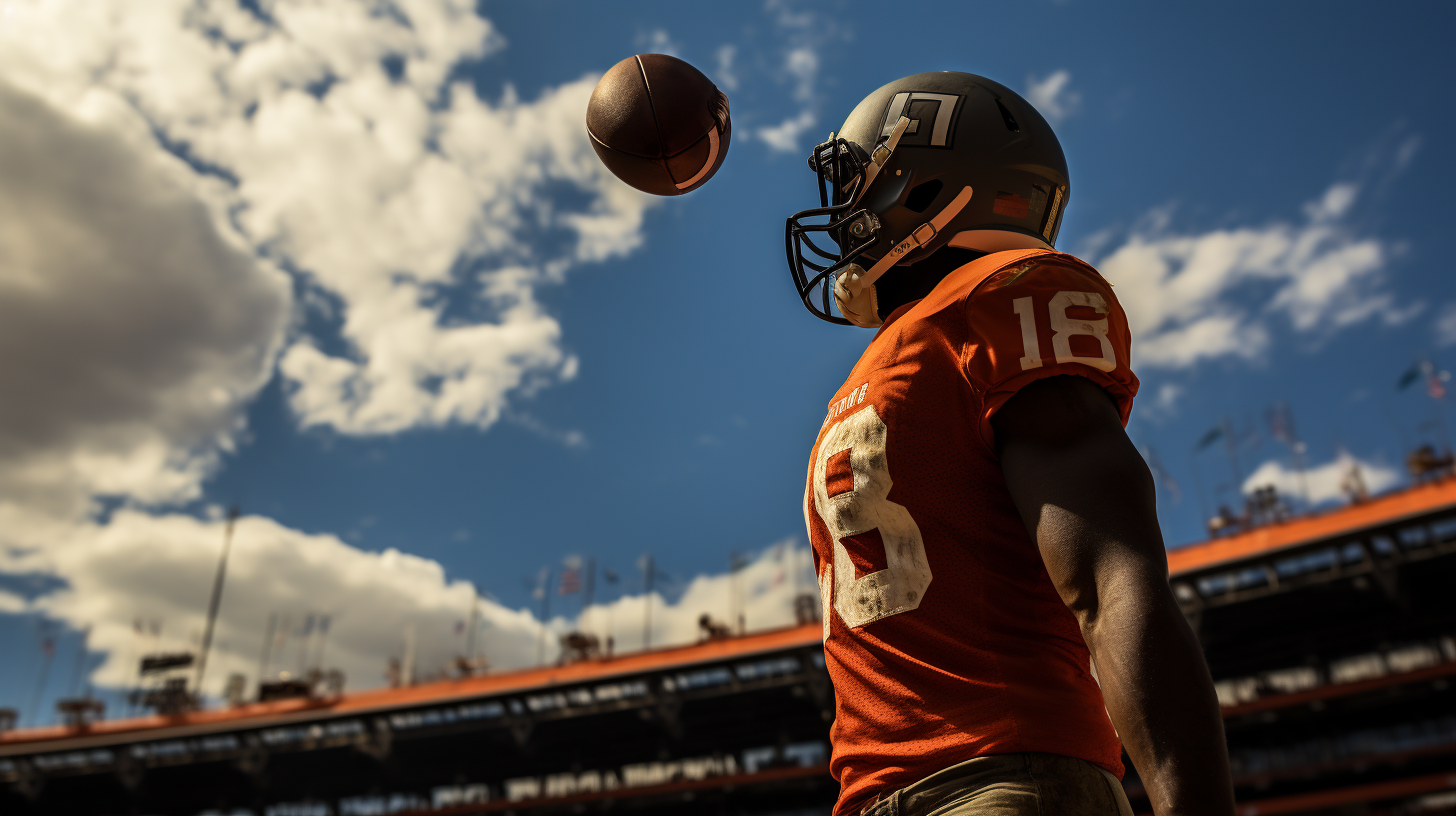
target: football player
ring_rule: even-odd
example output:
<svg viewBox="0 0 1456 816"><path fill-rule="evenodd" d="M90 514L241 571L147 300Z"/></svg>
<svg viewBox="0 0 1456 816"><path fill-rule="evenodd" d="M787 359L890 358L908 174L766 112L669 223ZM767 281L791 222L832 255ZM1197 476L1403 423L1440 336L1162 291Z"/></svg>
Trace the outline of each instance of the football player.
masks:
<svg viewBox="0 0 1456 816"><path fill-rule="evenodd" d="M804 306L825 321L879 329L829 407L812 452L803 505L822 593L825 654L837 697L831 769L842 789L834 814L1131 814L1120 780L1124 745L1157 814L1230 814L1234 807L1220 712L1201 649L1171 594L1150 473L1123 430L1139 383L1130 369L1128 323L1110 284L1085 262L1053 249L1070 190L1065 159L1052 129L1030 104L1002 85L972 74L945 72L907 76L870 94L808 159L819 180L821 205L787 220L788 261Z"/></svg>

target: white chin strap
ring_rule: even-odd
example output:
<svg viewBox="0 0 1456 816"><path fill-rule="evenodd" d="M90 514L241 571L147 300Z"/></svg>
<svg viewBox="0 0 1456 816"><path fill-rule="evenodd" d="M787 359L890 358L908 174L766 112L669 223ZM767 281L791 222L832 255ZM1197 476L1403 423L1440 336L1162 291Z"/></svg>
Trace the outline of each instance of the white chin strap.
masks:
<svg viewBox="0 0 1456 816"><path fill-rule="evenodd" d="M973 192L972 187L966 186L930 221L919 226L867 270L856 264L849 264L835 279L834 294L836 303L842 315L854 325L873 329L881 325L874 288L874 282L910 252L929 244L965 207L971 199Z"/></svg>

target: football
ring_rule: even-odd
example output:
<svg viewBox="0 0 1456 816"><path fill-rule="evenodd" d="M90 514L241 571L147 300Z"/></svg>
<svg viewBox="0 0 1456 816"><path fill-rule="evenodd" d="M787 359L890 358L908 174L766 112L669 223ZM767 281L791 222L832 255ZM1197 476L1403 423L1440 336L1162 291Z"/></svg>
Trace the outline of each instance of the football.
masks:
<svg viewBox="0 0 1456 816"><path fill-rule="evenodd" d="M683 60L663 54L640 54L621 61L604 75L591 94L585 119L591 144L605 166L622 181L640 190L659 196L680 195L702 186L717 172L727 154L731 133L728 98L705 75Z"/></svg>

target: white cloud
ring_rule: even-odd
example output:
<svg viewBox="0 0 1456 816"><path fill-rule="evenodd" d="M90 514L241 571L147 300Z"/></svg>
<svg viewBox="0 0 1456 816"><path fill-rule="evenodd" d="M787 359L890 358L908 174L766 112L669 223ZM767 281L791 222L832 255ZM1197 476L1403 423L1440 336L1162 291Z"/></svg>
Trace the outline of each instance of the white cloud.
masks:
<svg viewBox="0 0 1456 816"><path fill-rule="evenodd" d="M0 419L0 572L51 577L64 587L30 600L0 594L0 612L36 611L78 627L93 624L92 645L109 654L97 680L126 683L137 646L131 620L164 618L174 643L184 646L199 632L223 522L141 509L188 501L243 429L244 410L279 366L300 423L366 435L455 422L487 427L509 412L510 399L575 375L577 363L535 295L575 266L625 254L640 245L648 198L612 178L589 148L580 119L596 77L582 77L523 101L508 86L497 103L483 102L468 83L448 81L456 67L502 46L471 0L401 0L370 5L332 0L279 0L265 18L226 3L88 1L8 4L0 36L0 377L8 391ZM404 625L420 632L422 667L441 662L454 647L452 622L467 613L469 586L446 580L438 563L395 552L371 553L260 518L242 519L209 691L232 670L253 674L267 611L333 614L338 625L329 652L362 686L378 684L385 655L399 654ZM488 654L502 667L533 659L539 625L528 614L491 606ZM522 421L570 446L585 443L579 433L546 428ZM291 287L300 288L315 320L292 313ZM100 520L95 498L121 498L121 509ZM579 205L558 207L554 189L578 192Z"/></svg>
<svg viewBox="0 0 1456 816"><path fill-rule="evenodd" d="M1158 421L1175 415L1178 402L1187 391L1184 387L1175 383L1162 383L1150 398L1138 404L1145 417Z"/></svg>
<svg viewBox="0 0 1456 816"><path fill-rule="evenodd" d="M638 37L638 44L645 49L643 53L653 53L664 54L676 57L681 57L681 48L673 42L668 32L664 29L659 28L651 31L645 35Z"/></svg>
<svg viewBox="0 0 1456 816"><path fill-rule="evenodd" d="M11 614L18 614L23 613L29 610L28 602L22 597L8 591L0 590L0 613Z"/></svg>
<svg viewBox="0 0 1456 816"><path fill-rule="evenodd" d="M779 152L798 152L802 135L817 122L817 118L813 111L806 109L796 116L785 119L776 125L760 127L755 134L772 149Z"/></svg>
<svg viewBox="0 0 1456 816"><path fill-rule="evenodd" d="M797 101L808 103L814 99L816 91L815 84L819 73L820 61L817 53L812 47L800 46L790 50L784 59L784 72L794 80L794 97Z"/></svg>
<svg viewBox="0 0 1456 816"><path fill-rule="evenodd" d="M738 48L732 44L725 44L716 51L716 69L715 74L718 84L730 91L737 91L739 87L739 80L734 66Z"/></svg>
<svg viewBox="0 0 1456 816"><path fill-rule="evenodd" d="M328 425L344 433L371 434L455 423L489 427L514 393L569 378L575 362L562 348L561 328L535 300L538 286L558 282L569 266L620 255L640 245L643 213L651 201L612 178L591 152L579 119L596 78L587 76L522 101L508 88L498 104L482 102L468 83L447 81L453 67L501 48L502 40L467 0L391 4L393 15L341 0L277 3L266 20L240 8L197 7L176 0L142 5L110 2L24 6L0 36L0 73L65 109L105 108L135 132L154 128L220 179L225 212L257 250L301 270L305 280L341 302L339 337L299 337L282 359L294 409L305 425ZM586 193L581 209L558 210L547 191L558 184ZM446 319L448 299L472 304L469 320Z"/></svg>
<svg viewBox="0 0 1456 816"><path fill-rule="evenodd" d="M612 635L619 653L642 648L644 623L649 621L647 606L651 605L650 624L652 648L690 644L700 640L699 618L706 613L716 622L737 626L731 619L734 610L742 609L744 629L749 632L790 626L795 623L794 596L805 592L818 598L810 550L788 540L763 550L734 576L728 572L694 577L676 601L669 603L659 594L625 596L609 603L592 605L573 621L575 625L602 638ZM567 621L556 618L552 626L564 631ZM733 599L736 585L738 600Z"/></svg>
<svg viewBox="0 0 1456 816"><path fill-rule="evenodd" d="M302 533L262 517L244 516L237 522L204 690L219 696L229 673L241 673L255 682L270 614L287 618L295 634L309 616L331 616L324 663L343 669L353 690L383 685L387 658L403 658L406 631L413 631L417 650L417 679L445 671L455 656L464 652L474 594L470 583L448 579L440 563L393 550L367 553L329 535ZM194 650L200 639L226 521L173 514L154 515L132 510L118 510L107 523L76 524L7 504L0 508L0 572L64 577L66 585L29 601L0 591L0 612L40 612L75 629L91 627L90 647L106 655L92 682L111 688L134 684L136 661L144 650ZM542 642L548 663L559 658L558 635L577 627L614 640L617 653L641 649L646 607L650 602L653 647L689 644L699 639L698 618L706 613L719 622L729 619L734 585L739 587L745 626L750 631L792 625L794 593L816 593L809 550L786 542L764 550L734 578L727 573L694 578L676 600L668 603L660 593L627 596L589 607L580 618L557 616L544 626L529 610L510 610L488 598L480 599L476 647L498 671L535 665ZM297 672L301 641L290 635L272 669ZM138 635L132 627L135 620L162 622L161 639Z"/></svg>
<svg viewBox="0 0 1456 816"><path fill-rule="evenodd" d="M1306 468L1303 474L1277 460L1266 460L1243 482L1242 491L1247 494L1260 487L1273 485L1280 494L1287 497L1306 497L1313 504L1348 499L1345 485L1350 481L1352 472L1358 471L1358 478L1370 494L1376 494L1394 486L1400 482L1400 474L1393 468L1359 459L1342 450L1335 459L1324 464Z"/></svg>
<svg viewBox="0 0 1456 816"><path fill-rule="evenodd" d="M1054 124L1064 120L1074 114L1080 105L1082 96L1069 88L1071 77L1069 71L1064 69L1055 71L1040 81L1034 75L1028 77L1026 98L1049 122Z"/></svg>
<svg viewBox="0 0 1456 816"><path fill-rule="evenodd" d="M818 122L821 95L819 85L822 59L820 54L830 42L838 40L848 41L849 35L833 19L812 11L795 11L790 4L779 0L767 0L765 10L773 18L776 28L788 41L776 79L790 86L791 98L797 107L797 112L783 117L777 124L757 127L751 133L776 152L795 153L802 149L801 136Z"/></svg>
<svg viewBox="0 0 1456 816"><path fill-rule="evenodd" d="M83 512L94 494L124 496L151 503L187 500L197 495L198 482L241 430L242 411L269 378L287 323L290 298L287 277L243 248L226 222L212 217L191 172L177 160L61 113L40 99L15 89L0 78L0 378L6 393L0 415L0 498L63 513Z"/></svg>
<svg viewBox="0 0 1456 816"><path fill-rule="evenodd" d="M1442 310L1435 323L1435 331L1438 345L1444 347L1456 344L1456 303L1448 303Z"/></svg>
<svg viewBox="0 0 1456 816"><path fill-rule="evenodd" d="M576 429L568 429L564 430L553 427L543 422L532 414L521 411L509 411L504 415L506 420L523 428L543 438L557 443L569 448L584 448L589 447L589 443L584 433Z"/></svg>
<svg viewBox="0 0 1456 816"><path fill-rule="evenodd" d="M1356 201L1359 189L1347 184L1335 184L1317 201L1305 206L1305 224L1272 223L1265 226L1221 229L1199 234L1176 234L1167 228L1167 215L1158 213L1094 264L1117 286L1118 298L1127 311L1134 339L1135 364L1185 369L1201 360L1227 356L1258 357L1269 347L1274 317L1282 315L1297 332L1319 336L1376 317L1395 324L1409 318L1419 307L1398 308L1391 294L1383 290L1383 267L1391 251L1381 239L1357 236L1341 219Z"/></svg>
<svg viewBox="0 0 1456 816"><path fill-rule="evenodd" d="M366 553L331 536L304 534L265 518L246 516L238 520L205 684L207 693L219 696L228 674L236 672L255 680L269 614L286 615L296 629L311 615L331 615L325 663L344 670L353 689L383 685L386 657L401 657L406 629L415 629L420 675L439 670L466 647L456 622L469 619L473 595L469 583L448 580L439 563L393 550ZM90 647L107 655L92 680L103 686L127 686L135 681L136 661L143 649L195 650L202 631L226 522L173 514L153 515L131 510L117 511L107 523L74 524L9 505L0 509L0 569L9 573L64 576L65 586L32 599L28 607L77 629L91 626ZM522 667L534 663L540 625L530 613L481 600L483 653L498 668ZM162 639L141 639L132 628L135 620L162 622ZM274 668L296 672L298 640L292 640Z"/></svg>

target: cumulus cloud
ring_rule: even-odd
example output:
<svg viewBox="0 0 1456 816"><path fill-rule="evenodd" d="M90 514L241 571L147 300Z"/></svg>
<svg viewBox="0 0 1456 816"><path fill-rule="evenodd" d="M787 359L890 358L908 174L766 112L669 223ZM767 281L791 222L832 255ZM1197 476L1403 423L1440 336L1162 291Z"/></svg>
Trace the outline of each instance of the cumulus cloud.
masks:
<svg viewBox="0 0 1456 816"><path fill-rule="evenodd" d="M278 2L265 18L242 8L174 1L140 5L112 2L22 6L0 35L0 73L65 110L107 104L136 129L152 129L202 173L223 182L224 212L257 251L299 272L305 283L339 301L337 329L313 325L286 350L281 364L299 420L353 434L374 434L455 423L487 427L497 421L511 394L571 377L576 362L562 347L560 325L535 300L538 286L558 282L568 267L626 253L641 243L641 220L650 200L610 177L591 151L579 119L596 77L583 77L524 101L508 88L495 105L481 100L470 83L450 79L453 68L500 48L503 41L467 0L389 4L390 14L350 2ZM581 206L561 210L547 191L561 185L584 193Z"/></svg>
<svg viewBox="0 0 1456 816"><path fill-rule="evenodd" d="M794 603L795 595L809 593L818 598L810 550L789 540L764 549L735 573L700 575L691 580L676 601L668 601L659 593L627 595L609 603L591 605L569 623L604 640L610 634L619 652L642 648L644 625L649 627L652 648L692 644L703 637L698 620L706 614L716 623L738 627L732 616L741 613L744 630L748 632L792 626L796 621ZM569 625L565 619L555 619L551 625L560 632Z"/></svg>
<svg viewBox="0 0 1456 816"><path fill-rule="evenodd" d="M1272 485L1281 495L1305 498L1312 504L1348 499L1347 489L1358 480L1369 494L1376 494L1399 484L1400 475L1396 470L1387 466L1359 459L1342 450L1336 458L1324 464L1306 468L1303 473L1277 460L1264 461L1244 482L1241 490L1247 494L1260 487Z"/></svg>
<svg viewBox="0 0 1456 816"><path fill-rule="evenodd" d="M775 151L788 153L797 152L800 148L803 134L815 125L817 117L812 110L805 110L796 116L788 118L775 125L760 127L756 132L757 137Z"/></svg>
<svg viewBox="0 0 1456 816"><path fill-rule="evenodd" d="M775 152L795 153L802 149L802 136L818 122L820 105L819 82L821 67L821 52L831 41L848 39L848 34L832 19L811 11L797 11L791 4L777 0L769 0L764 7L774 21L776 28L786 41L778 73L779 81L789 86L791 100L797 105L797 111L783 117L778 123L755 128L751 133Z"/></svg>
<svg viewBox="0 0 1456 816"><path fill-rule="evenodd" d="M1071 77L1069 71L1062 69L1054 72L1043 79L1038 80L1034 75L1028 77L1026 99L1050 122L1057 123L1071 116L1080 107L1081 95L1069 88Z"/></svg>
<svg viewBox="0 0 1456 816"><path fill-rule="evenodd" d="M648 198L612 178L589 148L580 119L596 77L586 76L523 99L507 86L496 101L484 101L456 70L504 45L472 0L405 0L367 4L330 0L278 0L263 13L223 2L89 0L69 3L6 3L0 33L0 374L8 393L0 408L0 572L47 579L36 597L0 594L0 613L36 612L92 632L91 646L108 654L97 680L124 684L137 654L132 619L163 620L175 646L196 642L223 523L158 509L197 498L200 485L243 430L244 409L278 370L300 423L366 435L454 423L486 428L505 416L572 446L586 442L576 431L557 431L510 409L511 399L574 376L577 363L535 295L575 267L628 253L640 245ZM230 671L254 674L266 614L331 614L337 623L328 652L362 686L377 684L385 655L400 654L404 626L416 628L421 667L443 662L472 593L434 562L396 552L372 553L250 516L241 520L208 689L213 694ZM501 667L524 665L543 627L528 614L487 604L489 657ZM99 513L97 498L117 499L109 516Z"/></svg>
<svg viewBox="0 0 1456 816"><path fill-rule="evenodd" d="M182 162L67 115L0 80L0 379L7 395L0 406L0 498L67 514L83 512L94 495L122 496L153 504L195 498L200 480L241 429L242 411L268 379L287 324L291 296L286 276L248 251L225 222L214 219Z"/></svg>
<svg viewBox="0 0 1456 816"><path fill-rule="evenodd" d="M705 613L722 623L740 603L748 631L792 625L795 592L815 592L810 552L788 541L765 549L736 575L698 576L671 602L660 593L629 595L542 623L530 610L510 609L477 594L469 582L449 579L440 563L394 550L364 552L331 535L302 533L263 517L245 516L238 520L204 690L220 696L229 673L256 680L270 616L281 622L270 670L297 672L313 661L319 643L300 640L305 620L331 617L323 664L344 670L351 689L383 685L387 658L404 659L407 639L413 639L417 680L447 672L455 656L465 654L472 608L479 609L475 649L497 670L535 666L541 653L549 663L559 659L559 635L576 629L613 637L617 653L640 650L649 605L652 647L690 644L699 639L698 618ZM64 575L67 585L29 600L0 591L0 612L40 612L75 629L90 627L90 647L106 654L92 681L104 687L127 687L135 682L136 661L143 651L195 649L200 639L226 521L120 509L108 521L77 524L11 505L0 506L0 570L17 575ZM136 620L161 623L160 638L133 629Z"/></svg>
<svg viewBox="0 0 1456 816"><path fill-rule="evenodd" d="M365 553L330 535L308 535L265 518L246 516L238 520L204 690L220 696L228 674L241 673L256 681L270 614L290 622L273 670L299 671L298 630L309 616L331 616L325 663L344 670L352 688L382 685L386 657L403 658L406 633L413 630L420 675L441 671L454 656L465 651L462 622L470 618L474 593L470 583L448 580L440 563L392 550ZM176 514L154 515L132 510L119 510L105 523L76 524L8 505L0 507L0 568L9 573L64 576L66 585L29 601L28 608L78 629L90 627L90 647L107 655L92 680L102 686L125 687L135 683L136 661L143 650L189 650L198 647L226 522ZM482 599L482 643L485 656L501 669L533 664L541 624L526 610L510 610ZM137 620L161 623L161 637L139 637L132 624Z"/></svg>
<svg viewBox="0 0 1456 816"><path fill-rule="evenodd" d="M29 605L25 598L7 591L0 590L0 613L11 614L18 614L23 613L29 610Z"/></svg>
<svg viewBox="0 0 1456 816"><path fill-rule="evenodd" d="M1195 234L1180 234L1169 229L1167 213L1156 213L1095 264L1115 285L1133 331L1135 363L1145 366L1183 369L1205 359L1232 356L1255 358L1268 348L1275 318L1283 318L1295 331L1317 337L1376 317L1395 324L1409 318L1418 307L1401 308L1382 286L1390 248L1381 239L1358 236L1343 220L1359 196L1356 185L1340 183L1306 206L1304 223L1275 222L1264 226L1221 229Z"/></svg>

